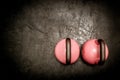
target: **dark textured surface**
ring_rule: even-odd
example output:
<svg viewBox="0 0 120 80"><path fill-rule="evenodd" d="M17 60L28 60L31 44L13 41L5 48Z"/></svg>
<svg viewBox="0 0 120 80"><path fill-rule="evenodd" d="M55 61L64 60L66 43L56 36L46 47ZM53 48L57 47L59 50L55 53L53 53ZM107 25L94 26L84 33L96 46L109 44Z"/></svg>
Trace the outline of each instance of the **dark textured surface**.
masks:
<svg viewBox="0 0 120 80"><path fill-rule="evenodd" d="M2 80L8 79L19 80L23 79L27 80L44 79L57 79L55 80L62 79L98 79L110 78L119 77L116 73L120 70L119 68L120 62L119 64L120 58L119 50L120 46L120 36L119 38L120 32L119 33L120 27L119 3L114 1L110 1L94 0L90 1L84 0L48 0L44 1L40 0L34 1L36 0L26 1L28 0L23 1L17 0L15 1L9 1L1 2L1 11L0 15L1 19L0 26L1 35L0 36L1 44L0 48L1 52L0 54L1 64L0 70L1 68L1 73L4 79ZM92 66L88 65L81 60L81 57L75 64L67 66L66 66L59 63L54 56L54 48L57 42L62 39L68 37L69 37L76 40L80 45L81 46L86 40L94 38L103 38L108 45L109 51L109 57L105 64L102 66Z"/></svg>

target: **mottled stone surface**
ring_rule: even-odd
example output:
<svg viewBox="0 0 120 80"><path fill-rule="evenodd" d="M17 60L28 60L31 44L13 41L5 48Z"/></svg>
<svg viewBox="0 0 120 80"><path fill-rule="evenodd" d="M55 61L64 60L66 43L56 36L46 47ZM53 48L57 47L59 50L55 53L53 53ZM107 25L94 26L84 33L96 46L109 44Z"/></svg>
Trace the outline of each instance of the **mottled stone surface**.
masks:
<svg viewBox="0 0 120 80"><path fill-rule="evenodd" d="M10 76L14 76L16 80L25 78L27 80L44 78L45 79L53 79L53 78L57 80L60 79L86 79L92 78L96 75L96 78L104 79L104 77L113 76L111 75L113 71L109 71L113 68L117 68L116 66L118 65L120 60L119 58L120 54L118 53L120 45L120 39L119 34L120 36L119 27L120 17L117 13L117 11L113 11L111 7L106 2L102 1L97 1L73 0L49 0L43 1L37 0L39 1L32 0L31 2L27 3L27 0L22 7L19 7L19 12L17 8L13 8L13 12L11 12L7 11L11 14L3 20L1 24L1 30L0 30L2 35L1 39L2 45L3 45L1 49L6 57L2 57L3 63L3 67L5 65L9 67L9 65L12 65L11 67L6 70L7 75L5 74L7 77L11 72L8 71L13 71L13 75ZM104 65L102 66L92 66L88 65L82 61L81 57L75 64L67 66L60 64L56 59L54 55L54 48L57 42L62 39L68 37L74 39L82 46L82 45L86 40L94 38L100 38L104 39L108 46L110 54L108 59ZM9 64L7 64L8 61L3 62L6 58L10 58L7 60L9 60ZM18 13L14 13L14 9L16 12ZM10 62L14 62L13 65ZM18 5L19 3L21 1L18 1ZM14 70L9 70L9 69L13 69ZM21 5L24 3L20 3ZM6 13L5 11L5 15L7 15Z"/></svg>

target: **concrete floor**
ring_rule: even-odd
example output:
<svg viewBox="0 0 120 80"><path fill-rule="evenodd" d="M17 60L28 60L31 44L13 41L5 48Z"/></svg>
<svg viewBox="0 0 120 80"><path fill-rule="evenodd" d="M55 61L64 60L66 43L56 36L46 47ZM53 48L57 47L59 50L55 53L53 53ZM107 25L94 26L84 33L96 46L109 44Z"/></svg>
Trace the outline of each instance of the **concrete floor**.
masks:
<svg viewBox="0 0 120 80"><path fill-rule="evenodd" d="M73 80L78 79L98 79L111 78L118 77L116 72L120 71L119 66L120 56L119 52L120 44L120 36L119 38L120 32L120 26L119 28L120 22L119 7L116 2L111 2L99 0L93 0L89 1L85 0L49 0L41 1L43 0L34 1L36 0L26 1L20 1L18 0L18 3L16 0L16 4L10 4L14 6L12 6L4 8L5 7L1 7L3 10L1 14L1 25L0 29L1 33L1 49L2 53L0 58L1 60L1 66L2 74L8 77L3 77L6 79L13 79L17 80L26 79L24 80L54 79L58 80L65 79ZM62 39L68 37L74 39L82 46L84 42L90 39L96 38L100 38L104 39L108 46L109 50L109 57L105 64L101 66L95 65L97 66L92 66L87 64L82 61L81 57L81 55L79 59L75 64L71 65L66 65L68 66L63 65L57 61L54 55L54 48L57 42ZM117 7L118 9L115 8Z"/></svg>

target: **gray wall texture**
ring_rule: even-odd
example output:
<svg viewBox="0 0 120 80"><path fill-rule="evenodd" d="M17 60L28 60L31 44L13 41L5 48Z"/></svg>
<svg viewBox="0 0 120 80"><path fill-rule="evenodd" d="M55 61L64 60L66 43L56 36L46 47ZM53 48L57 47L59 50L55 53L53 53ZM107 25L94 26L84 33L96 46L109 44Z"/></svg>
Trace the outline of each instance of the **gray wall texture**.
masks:
<svg viewBox="0 0 120 80"><path fill-rule="evenodd" d="M1 58L3 67L6 66L4 71L3 69L3 74L5 74L5 76L11 76L7 78L17 79L15 80L23 79L27 80L44 79L54 79L58 80L65 79L73 80L78 79L82 79L84 80L92 78L93 79L103 79L107 77L113 78L113 72L117 71L117 67L119 63L120 59L119 58L120 39L119 34L120 36L119 27L120 17L118 12L112 6L111 8L112 4L108 4L107 1L97 0L90 0L92 1L84 0L34 0L23 2L18 0L18 2L16 1L17 5L13 6L11 10L5 11L5 16L3 16L3 20L5 21L1 23L1 41L3 46L1 46L2 54L5 56ZM83 60L82 62L81 55L79 59L75 64L71 65L63 65L57 61L54 55L54 48L57 42L62 39L67 37L71 38L77 41L81 47L83 43L89 39L99 38L104 39L108 46L109 50L109 55L108 59L104 65L100 66L96 65L97 66L93 66L86 64ZM8 8L2 8L4 10ZM18 6L22 6L18 8L17 9Z"/></svg>

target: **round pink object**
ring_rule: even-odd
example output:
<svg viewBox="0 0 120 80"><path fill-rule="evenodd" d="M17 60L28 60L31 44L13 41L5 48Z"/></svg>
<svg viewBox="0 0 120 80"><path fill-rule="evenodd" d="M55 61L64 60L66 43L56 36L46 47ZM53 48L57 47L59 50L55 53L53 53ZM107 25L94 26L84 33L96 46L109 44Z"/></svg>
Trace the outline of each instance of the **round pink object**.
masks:
<svg viewBox="0 0 120 80"><path fill-rule="evenodd" d="M59 62L64 63L62 64L66 64L66 39L61 39L63 40L59 41L55 47L55 56ZM70 56L71 54L70 60L70 64L75 63L79 57L80 53L80 48L78 44L75 40L71 39L70 38L71 45L71 49L70 53L71 51Z"/></svg>
<svg viewBox="0 0 120 80"><path fill-rule="evenodd" d="M100 45L97 39L92 39L87 41L86 41L83 46L82 49L82 56L85 61L90 64L98 64L100 60ZM106 44L105 45L105 61L108 57L108 48Z"/></svg>

